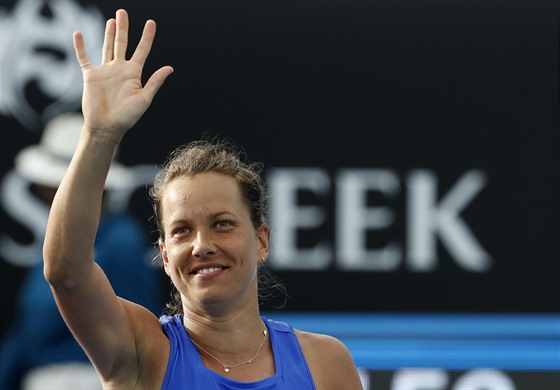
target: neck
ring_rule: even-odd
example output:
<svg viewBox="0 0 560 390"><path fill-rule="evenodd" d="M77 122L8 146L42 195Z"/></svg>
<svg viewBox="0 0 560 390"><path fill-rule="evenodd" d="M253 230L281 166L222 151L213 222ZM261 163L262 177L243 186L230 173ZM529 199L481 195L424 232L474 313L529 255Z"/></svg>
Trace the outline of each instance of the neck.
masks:
<svg viewBox="0 0 560 390"><path fill-rule="evenodd" d="M213 316L206 313L198 313L194 311L185 310L183 324L191 338L208 350L227 356L237 356L241 353L254 350L254 345L260 343L262 336L262 332L265 327L263 323L258 310L258 305L254 308L220 316Z"/></svg>

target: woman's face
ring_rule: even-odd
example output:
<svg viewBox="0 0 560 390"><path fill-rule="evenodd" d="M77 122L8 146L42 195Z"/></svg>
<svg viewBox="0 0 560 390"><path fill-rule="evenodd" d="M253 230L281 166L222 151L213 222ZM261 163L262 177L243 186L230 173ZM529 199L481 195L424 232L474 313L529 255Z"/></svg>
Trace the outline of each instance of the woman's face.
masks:
<svg viewBox="0 0 560 390"><path fill-rule="evenodd" d="M213 172L209 172L188 176L179 176L167 184L162 200L162 223L165 234L164 240L160 245L165 270L182 296L185 309L190 310L226 303L230 305L258 299L256 278L258 262L268 257L268 226L264 225L255 231L247 205L242 200L238 184L232 177Z"/></svg>

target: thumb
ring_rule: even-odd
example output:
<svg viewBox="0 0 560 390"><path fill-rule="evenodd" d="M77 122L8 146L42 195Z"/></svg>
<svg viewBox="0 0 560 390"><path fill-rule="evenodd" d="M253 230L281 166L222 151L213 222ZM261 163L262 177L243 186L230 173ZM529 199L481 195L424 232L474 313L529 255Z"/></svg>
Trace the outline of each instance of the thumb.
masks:
<svg viewBox="0 0 560 390"><path fill-rule="evenodd" d="M175 70L170 66L164 66L153 73L144 86L143 91L145 98L148 103L151 103L156 94L167 78Z"/></svg>

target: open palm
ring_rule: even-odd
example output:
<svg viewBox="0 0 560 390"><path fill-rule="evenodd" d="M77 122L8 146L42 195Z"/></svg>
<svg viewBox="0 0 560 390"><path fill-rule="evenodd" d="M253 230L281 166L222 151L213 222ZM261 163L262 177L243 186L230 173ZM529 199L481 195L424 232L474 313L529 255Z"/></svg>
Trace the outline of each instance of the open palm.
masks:
<svg viewBox="0 0 560 390"><path fill-rule="evenodd" d="M99 136L105 136L119 140L140 118L149 106L158 90L164 82L168 75L174 71L171 67L165 66L157 70L142 87L141 79L143 67L152 45L155 36L156 24L151 19L146 22L140 42L130 60L125 59L128 42L128 16L125 10L117 10L116 19L109 19L106 27L101 66L95 67L91 64L85 48L83 36L78 32L74 33L74 45L78 62L83 70L84 88L82 103L82 107L86 129Z"/></svg>

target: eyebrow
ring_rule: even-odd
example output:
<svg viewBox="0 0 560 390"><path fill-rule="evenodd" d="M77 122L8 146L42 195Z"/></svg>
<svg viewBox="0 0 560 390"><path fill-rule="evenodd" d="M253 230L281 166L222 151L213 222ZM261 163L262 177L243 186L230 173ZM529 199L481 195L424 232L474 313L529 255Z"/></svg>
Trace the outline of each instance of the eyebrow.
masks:
<svg viewBox="0 0 560 390"><path fill-rule="evenodd" d="M208 217L211 219L217 219L225 215L229 215L233 217L237 217L237 215L231 212L227 211L222 211L214 213L213 213Z"/></svg>
<svg viewBox="0 0 560 390"><path fill-rule="evenodd" d="M228 211L221 211L213 213L212 213L207 216L205 216L206 219L211 220L219 219L219 218L227 215L236 218L238 218L238 216L232 212ZM178 223L188 223L193 219L189 218L180 217L176 219L172 219L168 222L172 225Z"/></svg>

